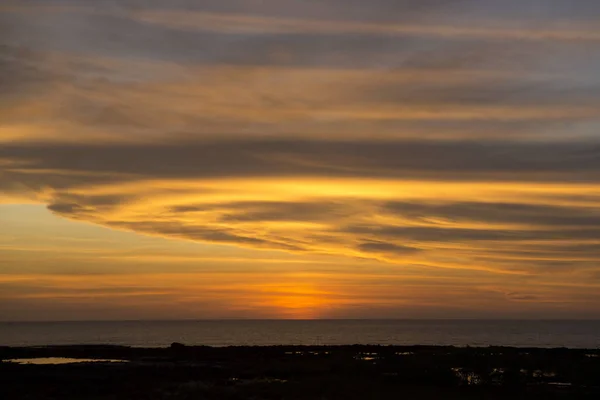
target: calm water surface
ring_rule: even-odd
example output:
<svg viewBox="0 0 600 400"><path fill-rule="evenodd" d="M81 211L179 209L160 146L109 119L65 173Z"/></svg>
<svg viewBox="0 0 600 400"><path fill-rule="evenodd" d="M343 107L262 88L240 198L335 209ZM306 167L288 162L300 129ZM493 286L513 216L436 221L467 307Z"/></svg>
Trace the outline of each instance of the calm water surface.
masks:
<svg viewBox="0 0 600 400"><path fill-rule="evenodd" d="M71 364L78 363L119 363L128 362L123 360L109 359L88 359L76 358L54 357L48 357L46 358L40 358L18 359L9 359L4 361L21 364L48 365Z"/></svg>
<svg viewBox="0 0 600 400"><path fill-rule="evenodd" d="M88 344L108 344L153 347L167 346L176 341L191 345L227 346L232 345L315 345L368 344L485 346L494 345L525 347L551 347L600 348L600 321L538 321L410 320L318 320L314 321L266 320L221 320L217 321L155 321L101 322L0 322L0 345L15 346Z"/></svg>

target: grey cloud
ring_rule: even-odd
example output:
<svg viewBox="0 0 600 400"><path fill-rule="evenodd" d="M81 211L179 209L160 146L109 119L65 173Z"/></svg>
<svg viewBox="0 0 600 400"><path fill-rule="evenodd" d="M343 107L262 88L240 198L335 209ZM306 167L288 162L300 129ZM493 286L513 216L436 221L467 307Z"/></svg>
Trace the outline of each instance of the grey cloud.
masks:
<svg viewBox="0 0 600 400"><path fill-rule="evenodd" d="M473 247L464 250L471 261L519 272L568 272L593 267L600 258L600 246L596 242L600 234L600 223L589 222L584 219L551 220L551 229L546 225L553 211L559 209L567 216L586 212L578 208L520 204L457 203L439 204L434 207L421 207L412 203L395 202L391 209L399 216L406 218L440 218L439 209L445 209L444 219L459 221L465 216L465 209L474 210L474 214L468 214L469 221L484 224L498 222L521 222L533 224L529 230L485 228L476 229L438 226L410 226L378 224L356 224L351 222L368 220L379 212L390 212L389 203L380 204L377 200L358 200L330 201L326 199L287 202L279 201L249 202L179 206L169 208L166 213L154 212L136 222L102 221L102 199L91 196L87 202L85 196L78 199L80 204L60 202L50 205L49 209L63 216L75 219L91 220L117 228L132 230L137 232L193 240L293 251L321 251L323 247L346 248L353 247L365 254L390 256L395 259L404 255L425 252L416 244L455 243L470 243ZM329 227L302 230L274 231L258 237L252 225L244 226L237 223L267 223L272 221L326 222ZM489 219L485 210L508 210L504 219ZM207 219L181 215L196 212L206 213L213 216ZM119 202L108 199L107 204ZM530 215L539 219L527 219ZM516 215L509 210L517 210Z"/></svg>
<svg viewBox="0 0 600 400"><path fill-rule="evenodd" d="M496 67L510 63L523 66L538 57L551 54L552 59L570 63L574 58L565 58L565 51L590 58L589 47L583 48L574 44L565 46L550 40L542 50L537 44L512 42L510 47L501 41L479 40L468 40L464 38L423 38L418 35L354 34L257 34L222 33L195 31L157 24L151 24L135 19L131 10L153 8L153 1L133 7L104 7L96 2L89 12L44 13L44 18L31 18L30 14L8 13L0 14L0 25L5 26L12 34L5 41L27 47L52 51L86 53L92 48L95 54L174 61L184 63L220 63L248 65L330 65L358 67L373 67L411 65L421 68L441 63L447 66L453 63L471 67L483 64ZM460 1L402 2L384 2L379 6L354 3L354 8L345 2L338 1L318 5L318 20L336 20L418 24L433 19L432 27L447 20L460 26L463 9L455 6L465 4L469 9L474 2ZM285 2L278 13L269 12L270 8L239 4L222 10L203 1L204 7L195 11L223 12L258 17L265 14L273 17L300 18L315 21L310 5ZM187 9L170 3L167 11ZM171 24L176 25L176 18L166 18ZM283 58L275 54L286 52ZM290 12L297 7L299 12ZM543 67L553 67L550 63Z"/></svg>
<svg viewBox="0 0 600 400"><path fill-rule="evenodd" d="M177 223L154 221L131 222L110 222L106 225L117 228L134 230L141 233L161 235L171 237L181 238L190 240L214 242L226 244L244 245L254 247L292 251L303 251L305 250L300 243L293 243L291 240L283 238L273 238L263 239L256 236L253 232L249 232L245 235L238 233L235 229L217 228L199 225L188 225Z"/></svg>
<svg viewBox="0 0 600 400"><path fill-rule="evenodd" d="M420 15L428 14L436 10L446 10L450 6L471 2L475 0L373 0L367 4L360 0L308 0L263 0L259 1L237 0L229 0L225 2L218 0L204 0L200 2L193 0L169 0L169 8L186 11L235 12L243 12L274 16L295 16L299 15L313 17L338 17L344 19L377 17L410 19ZM56 0L52 4L76 5L89 6L94 9L124 12L142 9L154 9L161 10L165 8L163 1L149 0L121 0L100 4L94 0ZM19 4L23 6L33 6L48 5L48 0L20 0ZM396 16L389 13L403 11Z"/></svg>
<svg viewBox="0 0 600 400"><path fill-rule="evenodd" d="M600 104L600 86L591 86L587 84L580 84L553 82L548 79L535 81L535 79L512 80L500 79L501 80L488 82L454 83L450 81L446 84L426 83L412 86L408 85L380 85L361 88L364 101L374 101L395 104L409 103L414 104L421 104L425 106L449 104L472 105L538 106L555 105L587 105ZM439 72L444 75L444 70Z"/></svg>
<svg viewBox="0 0 600 400"><path fill-rule="evenodd" d="M600 227L600 211L594 207L566 207L535 204L513 203L496 203L474 202L450 203L437 204L402 202L390 202L382 207L385 211L412 218L442 218L457 222L474 221L494 223L526 224L540 226L559 226Z"/></svg>
<svg viewBox="0 0 600 400"><path fill-rule="evenodd" d="M518 242L529 240L592 240L600 237L600 225L589 229L581 228L554 230L550 231L545 229L531 230L515 230L505 229L501 230L492 228L484 229L425 227L413 227L381 225L370 226L359 225L347 227L342 231L364 235L371 235L375 237L418 242Z"/></svg>
<svg viewBox="0 0 600 400"><path fill-rule="evenodd" d="M600 254L597 250L592 256L596 260L584 261L577 259L562 261L560 260L561 254L557 253L552 254L550 253L542 254L539 258L531 257L520 257L519 251L506 250L502 252L489 251L486 256L477 256L469 257L469 260L482 265L492 265L501 270L526 275L535 279L534 276L555 276L560 275L568 279L575 277L583 271L596 266L600 258ZM547 247L550 250L553 246L554 242L548 242ZM520 244L518 248L527 248L527 244ZM558 259L554 261L554 256Z"/></svg>
<svg viewBox="0 0 600 400"><path fill-rule="evenodd" d="M86 216L90 217L92 213L101 213L121 207L126 206L127 202L133 199L133 196L117 195L88 195L86 196L69 194L67 190L57 192L53 202L47 205L47 209L55 213L72 217L81 217Z"/></svg>
<svg viewBox="0 0 600 400"><path fill-rule="evenodd" d="M377 240L386 238L410 243L421 242L493 242L513 244L510 248L497 248L490 246L486 251L490 258L507 255L524 260L531 265L534 259L540 259L540 267L564 270L584 264L584 260L592 260L600 257L600 245L593 243L574 243L568 244L557 242L563 240L596 240L600 232L600 221L595 208L549 206L541 204L494 203L476 202L427 204L404 202L389 202L381 204L373 200L368 202L349 199L343 203L325 200L320 201L294 202L245 202L176 207L172 212L183 213L202 211L222 216L218 220L229 223L248 222L286 221L317 222L330 221L333 227L343 225L345 220L350 220L354 217L363 218L376 213L423 221L429 221L441 218L454 223L467 222L485 224L525 224L531 226L529 230L514 229L471 229L439 226L417 227L385 225L354 225L328 235L306 236L307 240L344 244L339 239L339 234L350 233L355 236L372 239L357 246L359 250L370 253L398 253L417 250L409 246L400 246L394 243ZM521 241L536 241L545 240L546 244L532 243L522 246ZM552 259L558 259L553 264Z"/></svg>
<svg viewBox="0 0 600 400"><path fill-rule="evenodd" d="M600 270L597 270L589 272L589 276L591 279L596 281L600 281Z"/></svg>
<svg viewBox="0 0 600 400"><path fill-rule="evenodd" d="M36 94L32 93L42 86L46 86L63 78L61 75L47 70L44 66L45 59L40 53L27 48L2 44L3 28L0 20L0 99L7 101L15 101L33 99L39 95L39 90ZM11 115L7 113L5 122L10 120Z"/></svg>
<svg viewBox="0 0 600 400"><path fill-rule="evenodd" d="M55 90L54 84L60 83L69 88L70 95L61 98L54 118L112 131L123 129L122 135L130 135L129 129L171 130L175 128L202 130L211 124L222 129L261 131L282 128L282 123L249 126L191 113L183 113L149 104L139 107L134 102L110 95L117 88L111 80L120 73L135 75L132 71L115 71L83 60L68 62L54 70L45 53L53 51L111 57L125 61L139 59L174 62L182 66L201 65L315 67L361 68L386 73L392 70L434 70L443 75L448 69L465 73L481 71L513 72L513 77L481 79L473 78L473 82L411 83L385 84L348 82L346 90L340 89L347 104L358 106L383 102L400 107L407 104L434 107L464 105L595 106L600 98L595 67L600 61L600 53L584 44L536 43L507 43L476 40L450 41L446 39L362 35L300 34L254 35L193 32L131 20L124 4L123 10L105 14L44 14L44 18L34 18L29 14L0 14L0 34L0 60L0 96L15 96L35 100L36 96ZM418 133L432 129L437 136L476 135L525 135L535 131L542 134L568 130L576 134L572 121L547 119L541 116L520 124L484 120L459 123L444 120L443 115L439 121L395 122L369 121L360 133L386 131L393 135L413 129ZM473 2L434 1L416 4L411 1L399 3L383 1L382 8L401 9L422 18L433 9L445 10L449 7ZM280 96L276 93L255 97L261 107L277 107L296 100L291 96ZM168 93L148 93L132 85L128 90L141 96L168 96ZM323 105L316 99L301 105L309 109ZM346 10L345 3L331 2L326 6ZM563 77L542 78L546 73L558 73ZM313 122L312 127L327 127L327 122ZM152 7L152 1L130 7ZM344 126L339 123L328 129L340 131ZM580 118L594 125L597 118ZM240 84L253 82L251 77L246 77ZM289 129L301 129L295 121ZM354 4L363 11L370 8ZM327 82L323 82L323 92L327 91ZM246 9L241 2L235 6Z"/></svg>
<svg viewBox="0 0 600 400"><path fill-rule="evenodd" d="M169 0L169 7L187 11L236 12L251 12L262 15L283 16L330 17L337 17L341 19L407 20L438 13L442 16L447 12L466 13L465 18L496 16L506 18L514 18L519 16L541 20L560 17L586 19L600 14L600 7L595 0L578 0L576 4L571 0L504 0L500 2L493 0L372 0L367 3L361 0L263 0L259 1L235 0L205 0L201 2L193 0ZM96 0L54 1L54 4L68 4L87 5L102 9L117 10L134 10L142 8L162 9L166 6L162 1L142 0L120 0L99 5ZM48 0L20 0L17 4L28 5L48 5Z"/></svg>
<svg viewBox="0 0 600 400"><path fill-rule="evenodd" d="M0 39L0 43L17 44L23 48L59 52L88 53L92 48L95 55L145 58L149 60L175 61L181 63L193 63L241 65L326 65L339 64L339 55L347 62L353 60L366 65L365 60L381 57L377 53L394 42L391 38L384 39L375 37L355 35L344 36L340 35L268 34L262 35L230 34L211 32L195 32L132 20L125 15L63 14L46 14L43 20L29 18L25 16L0 13L0 25L6 26L12 33L9 38ZM283 59L273 55L284 50L289 56ZM365 57L355 57L357 51L364 53Z"/></svg>
<svg viewBox="0 0 600 400"><path fill-rule="evenodd" d="M518 293L514 292L507 292L509 293L505 293L505 295L509 300L516 301L535 301L540 299L539 296L527 294Z"/></svg>
<svg viewBox="0 0 600 400"><path fill-rule="evenodd" d="M485 251L490 258L507 255L515 259L530 260L539 260L540 264L545 268L553 268L557 267L564 270L578 268L588 264L593 268L600 259L600 244L594 241L596 240L591 238L587 244L565 244L558 241L550 240L540 243L528 243L524 245L517 243L511 246L509 242L505 242L509 246L491 246ZM568 234L565 235L569 241Z"/></svg>
<svg viewBox="0 0 600 400"><path fill-rule="evenodd" d="M263 221L316 221L337 220L341 217L357 212L341 202L328 202L324 201L313 203L291 202L251 202L223 203L216 207L227 210L225 215L220 219L224 222Z"/></svg>
<svg viewBox="0 0 600 400"><path fill-rule="evenodd" d="M444 181L475 179L491 182L498 181L599 182L597 148L587 143L486 143L462 142L444 143L405 141L383 142L269 141L237 141L191 142L166 145L118 145L64 146L54 145L2 146L0 155L16 160L23 172L12 171L10 163L5 165L0 186L3 190L40 192L50 188L56 191L48 206L50 211L69 218L89 221L138 232L186 239L292 251L319 251L319 246L339 248L355 246L366 254L383 254L398 258L416 243L476 243L486 249L471 258L487 255L486 263L500 264L497 259L509 255L516 258L504 267L513 269L516 263L538 268L550 268L550 260L571 259L572 263L558 266L561 270L581 267L584 260L598 259L600 253L593 243L566 244L555 242L584 240L590 243L600 237L600 217L594 208L470 201L447 203L365 200L349 198L333 200L227 202L215 204L185 204L147 215L137 214L138 222L106 220L105 216L144 194L86 195L70 195L74 188L148 179L195 179L273 177L287 178L313 176L327 178L335 177L393 179L429 178ZM378 214L420 220L441 218L456 222L528 224L530 229L473 229L438 226L399 226L382 223L364 224L364 220ZM292 221L325 223L329 227L305 232L271 232L259 238L253 230L240 230L238 222ZM182 223L178 214L205 212L211 215L214 222L201 221ZM509 244L512 248L495 250L493 243ZM523 245L524 241L547 241L543 244ZM195 194L201 195L204 189L200 187ZM537 263L530 258L546 259Z"/></svg>
<svg viewBox="0 0 600 400"><path fill-rule="evenodd" d="M192 205L186 206L188 205L184 206L177 206L171 207L169 208L169 212L176 213L190 213L204 211L208 209L210 210L211 209L201 205L199 206Z"/></svg>
<svg viewBox="0 0 600 400"><path fill-rule="evenodd" d="M356 247L360 250L367 253L386 254L386 253L395 255L399 256L400 255L414 253L420 251L419 249L412 247L406 246L385 242L370 241L361 243Z"/></svg>
<svg viewBox="0 0 600 400"><path fill-rule="evenodd" d="M171 291L174 289L168 289L157 286L145 286L93 287L82 288L70 287L65 287L55 288L46 281L41 280L35 283L0 283L0 287L3 295L7 295L11 294L16 295L22 294L29 295L33 293L42 293L46 295L51 294L68 296L71 295L84 295L89 294L90 296L98 294L148 294L154 292L158 294Z"/></svg>
<svg viewBox="0 0 600 400"><path fill-rule="evenodd" d="M418 178L441 180L533 181L542 182L597 182L600 178L600 146L593 142L545 143L456 141L452 142L404 141L358 141L348 142L288 140L239 140L167 143L152 145L28 145L24 146L6 145L0 148L0 156L31 163L25 175L5 167L6 172L16 179L32 180L42 179L50 186L56 182L60 186L83 180L104 181L114 172L113 180L169 177L190 178L272 176L290 177L299 176L395 178L406 179ZM85 178L64 174L35 176L36 168L89 173Z"/></svg>
<svg viewBox="0 0 600 400"><path fill-rule="evenodd" d="M368 68L373 72L410 71L507 72L505 77L413 83L349 82L340 90L346 105L372 107L380 103L397 106L423 104L433 107L452 105L566 106L595 105L600 98L597 75L600 53L589 42L520 42L497 39L422 37L417 35L284 33L242 34L195 31L135 20L136 10L167 7L163 2L142 1L102 3L81 0L74 3L99 9L98 13L0 13L0 95L3 100L33 100L59 83L70 89L71 97L60 99L56 119L113 131L125 141L133 127L182 132L171 125L177 111L169 108L168 93L136 91L137 95L165 96L165 101L143 105L112 95L119 84L105 78L115 71L90 62L70 61L55 69L46 57L46 51L72 52L128 60L175 62L184 67L192 65L276 65L296 68L317 67ZM524 121L447 121L443 119L404 122L358 121L291 123L294 133L283 139L284 123L243 125L255 133L271 128L281 139L250 139L238 135L226 140L197 138L198 133L221 134L199 116L183 115L190 139L151 144L95 144L1 143L0 158L11 162L0 164L0 191L52 193L47 209L61 216L99 221L105 212L125 205L131 199L123 195L72 195L73 190L105 184L153 179L302 178L364 178L408 180L503 182L600 183L600 145L599 141L540 142L492 140L488 136L522 136L532 130L546 133L549 129L576 134L576 121L547 121L542 116ZM599 257L593 241L600 237L600 214L593 209L536 205L468 202L444 204L370 201L367 205L347 196L341 201L247 202L206 205L181 205L138 222L100 221L117 228L179 238L306 252L311 241L354 248L365 253L401 255L417 251L414 242L472 242L486 248L489 259L506 255L573 259L564 261L522 261L531 265L565 269L584 264L577 257ZM400 22L456 25L474 17L526 17L546 28L557 17L576 18L573 23L600 13L598 2L580 2L576 8L567 0L452 1L448 0L302 1L227 2L175 0L168 7L175 9L327 20ZM459 229L439 226L417 227L363 223L373 212L416 219L443 218L453 221L529 224L532 230ZM299 221L328 223L331 231L300 232L291 237L275 234L260 236L236 228L236 222ZM396 140L377 141L369 137L385 130L393 137L413 128L417 133L431 131L451 140L464 132L479 139L458 141ZM216 226L168 221L169 216L204 211L214 214ZM302 140L304 126L329 128L345 140ZM275 110L294 98L257 93L255 102ZM348 141L345 126L358 132L361 139ZM557 242L584 239L590 243L571 245ZM511 246L511 250L493 249L493 242ZM217 121L235 131L236 121ZM585 119L595 133L597 117ZM240 86L252 81L252 76L240 79ZM310 110L318 101L301 105ZM548 243L522 244L534 240ZM154 123L163 119L169 124Z"/></svg>
<svg viewBox="0 0 600 400"><path fill-rule="evenodd" d="M77 204L71 203L55 203L47 206L48 210L61 214L78 214L85 210L85 208Z"/></svg>

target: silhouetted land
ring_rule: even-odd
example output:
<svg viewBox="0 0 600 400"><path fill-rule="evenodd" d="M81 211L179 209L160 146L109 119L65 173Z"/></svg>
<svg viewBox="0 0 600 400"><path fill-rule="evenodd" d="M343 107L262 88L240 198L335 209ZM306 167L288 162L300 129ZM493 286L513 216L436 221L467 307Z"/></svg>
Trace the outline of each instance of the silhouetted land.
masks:
<svg viewBox="0 0 600 400"><path fill-rule="evenodd" d="M600 399L600 350L551 349L490 347L486 348L463 348L431 346L283 346L257 347L227 347L219 348L174 344L169 348L137 348L114 346L72 346L16 348L0 347L0 390L0 399L224 399L291 399L461 399ZM55 365L31 365L11 363L5 360L31 357L59 357L128 360L122 363L86 363Z"/></svg>

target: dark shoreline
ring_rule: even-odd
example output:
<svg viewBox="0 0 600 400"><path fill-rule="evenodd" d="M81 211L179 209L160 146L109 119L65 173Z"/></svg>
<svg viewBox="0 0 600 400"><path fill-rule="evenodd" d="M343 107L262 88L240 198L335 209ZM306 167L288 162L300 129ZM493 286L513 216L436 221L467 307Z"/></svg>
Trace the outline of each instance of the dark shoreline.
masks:
<svg viewBox="0 0 600 400"><path fill-rule="evenodd" d="M35 365L0 362L0 399L303 399L389 399L403 397L418 399L451 398L498 398L549 399L600 398L600 349L485 347L352 345L348 346L235 346L225 347L191 346L175 343L167 348L143 348L107 345L49 346L27 347L0 347L0 359L55 357L126 360L118 363L94 362L54 365Z"/></svg>
<svg viewBox="0 0 600 400"><path fill-rule="evenodd" d="M482 352L504 350L510 352L543 352L600 353L600 348L539 347L495 346L465 346L443 345L398 345L392 344L388 345L382 344L322 345L233 345L221 346L199 345L187 345L180 343L174 343L169 346L150 347L107 344L87 344L83 343L73 345L69 344L53 345L9 346L0 346L0 361L9 353L28 353L38 357L45 354L64 354L74 352L92 353L103 352L122 352L121 354L171 353L176 350L200 351L198 350L215 351L261 349L268 351L303 349L308 350L316 349L345 350L363 350L376 349L383 350L387 349L424 352L434 350L465 351Z"/></svg>

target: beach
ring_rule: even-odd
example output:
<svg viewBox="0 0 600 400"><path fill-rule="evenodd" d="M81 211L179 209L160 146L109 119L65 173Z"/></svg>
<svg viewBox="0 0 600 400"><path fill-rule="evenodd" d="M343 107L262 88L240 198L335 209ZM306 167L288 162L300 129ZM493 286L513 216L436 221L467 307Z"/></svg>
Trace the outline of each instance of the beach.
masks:
<svg viewBox="0 0 600 400"><path fill-rule="evenodd" d="M595 398L600 394L597 377L600 372L600 349L557 349L494 347L479 348L442 346L235 346L224 347L189 346L179 343L163 348L142 348L100 345L22 347L0 347L0 396L5 399L296 399L390 399L395 398L429 399L524 398L530 399Z"/></svg>

